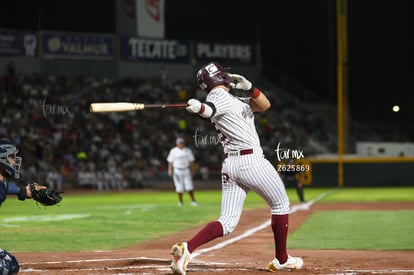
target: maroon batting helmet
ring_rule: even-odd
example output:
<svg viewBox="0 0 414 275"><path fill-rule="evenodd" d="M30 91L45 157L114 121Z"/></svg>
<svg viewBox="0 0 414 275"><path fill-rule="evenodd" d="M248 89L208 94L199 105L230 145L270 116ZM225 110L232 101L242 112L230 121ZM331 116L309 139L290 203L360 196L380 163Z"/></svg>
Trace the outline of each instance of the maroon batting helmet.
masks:
<svg viewBox="0 0 414 275"><path fill-rule="evenodd" d="M198 71L197 76L197 81L202 90L209 92L214 87L219 85L223 85L229 88L231 80L228 74L226 69L222 67L219 63L211 62L205 65Z"/></svg>

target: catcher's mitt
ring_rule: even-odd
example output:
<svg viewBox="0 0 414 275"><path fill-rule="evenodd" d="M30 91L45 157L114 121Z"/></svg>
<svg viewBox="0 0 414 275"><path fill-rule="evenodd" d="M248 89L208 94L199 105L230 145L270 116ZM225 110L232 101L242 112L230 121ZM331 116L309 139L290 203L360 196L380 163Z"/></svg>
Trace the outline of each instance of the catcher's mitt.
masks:
<svg viewBox="0 0 414 275"><path fill-rule="evenodd" d="M37 202L45 206L51 206L56 204L60 202L62 199L61 195L55 190L46 188L45 188L40 189L35 187L40 185L36 183L30 183L29 186L31 193L32 198Z"/></svg>

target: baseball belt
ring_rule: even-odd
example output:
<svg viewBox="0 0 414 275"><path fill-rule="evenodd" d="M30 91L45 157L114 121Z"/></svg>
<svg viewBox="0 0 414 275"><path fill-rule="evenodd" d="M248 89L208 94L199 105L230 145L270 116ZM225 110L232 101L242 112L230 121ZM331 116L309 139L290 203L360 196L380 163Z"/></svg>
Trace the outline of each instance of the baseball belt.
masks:
<svg viewBox="0 0 414 275"><path fill-rule="evenodd" d="M246 149L242 150L236 151L231 151L227 153L224 154L224 158L238 156L244 155L253 154L253 149Z"/></svg>

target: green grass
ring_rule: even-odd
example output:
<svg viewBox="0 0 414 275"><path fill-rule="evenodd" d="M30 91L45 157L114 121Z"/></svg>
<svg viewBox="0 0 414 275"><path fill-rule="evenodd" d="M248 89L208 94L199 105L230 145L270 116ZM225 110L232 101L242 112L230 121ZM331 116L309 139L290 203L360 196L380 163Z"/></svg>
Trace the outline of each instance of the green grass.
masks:
<svg viewBox="0 0 414 275"><path fill-rule="evenodd" d="M343 188L338 188L338 192L336 192L325 198L323 201L328 202L405 202L409 201L414 202L414 187L393 187L371 188L356 188L358 187L351 188L345 187Z"/></svg>
<svg viewBox="0 0 414 275"><path fill-rule="evenodd" d="M316 212L301 225L300 229L294 232L289 239L289 248L315 249L355 249L378 250L410 250L414 249L414 240L409 232L414 232L414 210L401 210L397 211L332 211Z"/></svg>
<svg viewBox="0 0 414 275"><path fill-rule="evenodd" d="M294 232L289 237L289 248L316 249L357 249L380 250L414 250L414 240L408 232L414 232L414 209L412 210L386 211L364 211L360 210L356 211L347 210L337 211L329 211L317 212L313 214ZM338 188L322 199L319 203L341 202L346 203L367 202L379 202L383 203L396 202L414 202L414 187L385 187L381 188ZM306 195L316 196L319 189L314 189L310 188L305 191Z"/></svg>
<svg viewBox="0 0 414 275"><path fill-rule="evenodd" d="M97 193L85 195L64 195L64 199L59 206L49 207L37 206L33 200L22 202L11 197L1 206L0 231L3 247L12 247L14 251L64 251L113 249L143 242L147 240L154 239L193 227L199 227L209 220L217 219L220 213L221 193L216 191L200 191L195 194L201 206L197 207L189 207L187 193L184 198L187 203L182 207L178 207L176 194L172 192ZM256 195L252 193L246 200L245 209L266 207L264 202ZM38 239L47 240L39 243Z"/></svg>
<svg viewBox="0 0 414 275"><path fill-rule="evenodd" d="M304 190L304 196L307 201L314 199L328 192L333 191L333 189L331 188L315 188L305 187ZM287 188L287 193L290 200L292 204L300 202L299 201L298 196L295 188Z"/></svg>
<svg viewBox="0 0 414 275"><path fill-rule="evenodd" d="M47 207L39 206L32 200L21 202L11 195L0 208L0 230L2 247L14 251L81 251L113 249L132 245L192 228L199 228L208 221L218 218L220 213L221 191L196 191L196 197L200 204L199 208L188 206L189 199L186 193L184 197L186 204L181 208L177 206L177 195L172 191L158 192L144 192L138 191L130 192L96 193L79 195L71 194L63 194L63 200L59 206ZM332 232L339 235L342 229L344 234L352 232L352 237L374 243L375 239L368 241L370 234L366 234L369 226L382 221L373 228L383 228L388 232L392 232L381 241L391 240L398 234L408 236L407 232L413 232L413 214L409 211L393 211L394 215L375 215L370 212L359 211L352 213L348 211L326 212L313 216L307 220L303 226L291 236L289 246L322 248L321 244L327 243L326 237ZM414 188L371 188L349 189L337 189L319 203L341 201L347 202L360 201L366 202L371 201L413 201ZM246 199L245 209L262 208L267 207L260 197L251 192ZM305 198L310 201L333 189L321 188L305 188ZM334 235L333 239L341 240L340 245L345 248L354 249L352 245L359 242L343 242L349 239ZM324 234L319 227L314 230L313 219L325 219ZM295 189L287 189L288 194L293 204L298 201ZM399 249L414 249L412 242L406 241ZM353 230L353 223L345 222L337 226L342 221L359 221ZM364 220L368 224L365 227L361 224ZM395 241L395 250L399 244ZM321 221L315 221L318 226ZM380 245L386 248L390 246ZM321 238L316 238L320 234Z"/></svg>

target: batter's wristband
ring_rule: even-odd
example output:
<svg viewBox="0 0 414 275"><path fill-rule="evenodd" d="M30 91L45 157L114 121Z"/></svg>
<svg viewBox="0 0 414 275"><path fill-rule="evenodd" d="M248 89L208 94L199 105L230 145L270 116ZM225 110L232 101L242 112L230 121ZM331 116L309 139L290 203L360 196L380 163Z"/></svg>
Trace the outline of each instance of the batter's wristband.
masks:
<svg viewBox="0 0 414 275"><path fill-rule="evenodd" d="M201 104L201 107L199 112L197 113L200 114L204 113L205 109L205 108L204 104Z"/></svg>
<svg viewBox="0 0 414 275"><path fill-rule="evenodd" d="M251 98L255 99L260 96L261 92L260 90L254 87L253 86L251 94Z"/></svg>

